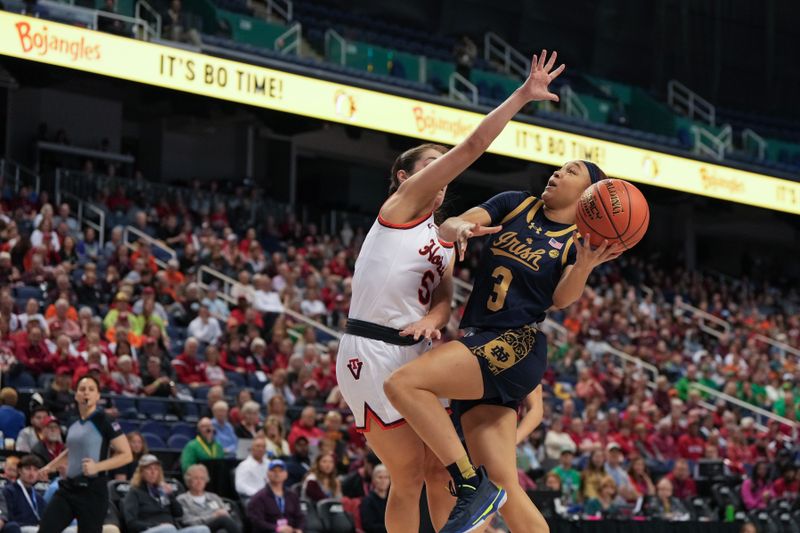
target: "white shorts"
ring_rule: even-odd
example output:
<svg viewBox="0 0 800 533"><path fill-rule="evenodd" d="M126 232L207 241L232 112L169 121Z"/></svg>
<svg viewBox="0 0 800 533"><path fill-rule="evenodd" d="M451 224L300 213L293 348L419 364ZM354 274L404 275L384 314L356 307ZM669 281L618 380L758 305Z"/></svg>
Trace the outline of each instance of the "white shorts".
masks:
<svg viewBox="0 0 800 533"><path fill-rule="evenodd" d="M411 346L401 346L353 335L345 334L341 339L339 345L336 370L338 385L343 396L355 418L356 428L360 431L367 432L374 428L371 424L377 424L380 429L391 429L406 422L387 398L383 389L384 382L394 370L415 359L430 349L432 343L424 341ZM448 400L441 400L444 406L448 405Z"/></svg>

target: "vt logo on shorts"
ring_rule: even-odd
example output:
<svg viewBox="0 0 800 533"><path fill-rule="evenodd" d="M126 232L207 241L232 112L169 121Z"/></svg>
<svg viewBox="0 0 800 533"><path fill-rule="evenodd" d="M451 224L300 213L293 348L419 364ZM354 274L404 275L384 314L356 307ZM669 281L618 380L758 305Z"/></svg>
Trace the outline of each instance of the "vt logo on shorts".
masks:
<svg viewBox="0 0 800 533"><path fill-rule="evenodd" d="M354 358L349 360L347 367L349 369L355 380L359 380L363 364L364 363L357 358Z"/></svg>

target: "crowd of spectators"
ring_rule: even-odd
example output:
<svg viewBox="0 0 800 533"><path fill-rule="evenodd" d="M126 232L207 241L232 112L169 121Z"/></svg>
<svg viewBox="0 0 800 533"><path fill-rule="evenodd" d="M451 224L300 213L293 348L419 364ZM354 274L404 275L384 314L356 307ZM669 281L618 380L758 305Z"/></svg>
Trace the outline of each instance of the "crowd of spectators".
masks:
<svg viewBox="0 0 800 533"><path fill-rule="evenodd" d="M249 198L240 190L223 202L212 191L188 196L189 201L142 203L134 190L101 191L97 197L112 220L128 224L177 251L174 259L145 239L126 244L121 226L114 226L102 244L93 228L81 228L67 204L52 207L48 195L22 187L18 194L4 193L0 214L0 359L6 387L0 395L0 430L19 450L45 462L61 452L61 428L77 416L71 393L78 379L90 373L111 396L106 409L118 417L119 398L146 397L176 400L174 415L182 416L180 402L203 401L193 437L182 444L180 467L189 492L174 495L163 481L163 466L139 433L128 435L137 461L115 475L160 502L152 520L170 519L174 526L232 530L213 496L204 496L209 473L198 467L205 460L239 456L243 460L235 473L235 490L249 522L279 524L278 531L303 529L298 502L344 498L361 529L379 532L389 479L354 427L335 380L337 340L293 317L292 310L340 330L348 311L354 262L366 232L346 225L337 235L327 235L291 216L254 221ZM757 334L772 336L794 346L800 345L796 293L672 269L662 270L636 256L624 257L596 271L584 298L567 310L553 315L567 333L551 338L543 424L519 444L518 453L521 480L529 489L558 490L557 509L566 515L619 516L636 513L681 520L697 512L686 502L697 493L698 466L705 461L723 460L725 482L736 487L745 510L764 509L779 499L796 502L798 489L791 427L771 421L762 429L748 412L708 397L689 385L698 382L796 421L800 413L800 369L795 356L758 341ZM719 336L707 334L675 302L682 299L734 324L732 330ZM637 365L620 365L604 348L604 342L657 366L660 373L651 389L649 374ZM238 280L231 291L197 281L202 266ZM38 389L32 404L18 411L16 390ZM127 498L120 512L126 524L132 516ZM469 281L470 261L456 274ZM12 459L4 470L8 480L15 476ZM132 528L144 532L151 524L144 519ZM242 458L241 441L250 449ZM458 335L451 327L445 338Z"/></svg>

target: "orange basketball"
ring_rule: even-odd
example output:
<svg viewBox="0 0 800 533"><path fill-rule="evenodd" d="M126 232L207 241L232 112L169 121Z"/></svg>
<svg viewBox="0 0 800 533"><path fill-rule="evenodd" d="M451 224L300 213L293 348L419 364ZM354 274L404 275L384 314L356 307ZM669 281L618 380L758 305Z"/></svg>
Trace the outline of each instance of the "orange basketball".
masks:
<svg viewBox="0 0 800 533"><path fill-rule="evenodd" d="M648 203L639 189L627 181L616 179L606 179L593 184L581 196L576 205L576 222L578 230L581 235L589 234L591 246L599 246L607 239L610 245L617 242L623 245L626 250L636 245L644 236L648 228L650 216Z"/></svg>

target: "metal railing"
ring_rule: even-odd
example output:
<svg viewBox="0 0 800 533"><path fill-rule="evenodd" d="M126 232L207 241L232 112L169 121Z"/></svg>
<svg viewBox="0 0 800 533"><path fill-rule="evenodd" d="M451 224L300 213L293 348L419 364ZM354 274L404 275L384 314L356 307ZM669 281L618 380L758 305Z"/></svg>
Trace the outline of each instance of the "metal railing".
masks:
<svg viewBox="0 0 800 533"><path fill-rule="evenodd" d="M302 35L302 26L300 22L297 22L292 25L282 34L275 39L273 48L282 54L287 55L291 53L295 55L301 55Z"/></svg>
<svg viewBox="0 0 800 533"><path fill-rule="evenodd" d="M492 32L487 32L484 36L484 59L488 62L494 62L500 65L503 71L508 74L515 75L522 79L527 79L531 68L530 59L516 49L496 34Z"/></svg>
<svg viewBox="0 0 800 533"><path fill-rule="evenodd" d="M125 226L123 230L123 243L128 249L136 249L134 242L129 239L133 234L135 241L144 240L153 250L153 256L156 263L162 269L166 268L166 261L158 257L159 253L167 255L170 258L167 260L177 259L177 255L176 251L160 240L154 238L142 231L132 226Z"/></svg>
<svg viewBox="0 0 800 533"><path fill-rule="evenodd" d="M725 159L725 155L732 147L732 130L729 124L723 127L720 133L717 135L702 127L696 125L692 125L691 130L694 137L694 149L695 153L713 158L719 160Z"/></svg>
<svg viewBox="0 0 800 533"><path fill-rule="evenodd" d="M800 349L795 348L788 344L783 342L761 334L757 334L753 337L759 341L770 345L779 350L790 353L800 359Z"/></svg>
<svg viewBox="0 0 800 533"><path fill-rule="evenodd" d="M744 149L749 151L752 146L758 160L763 160L765 157L767 143L764 138L759 135L749 127L741 131L742 138L742 142Z"/></svg>
<svg viewBox="0 0 800 533"><path fill-rule="evenodd" d="M718 338L731 332L733 328L731 324L723 319L713 315L694 306L681 301L676 301L673 305L678 308L689 313L693 316L698 318L698 327L704 332ZM723 329L721 331L708 325L707 321Z"/></svg>
<svg viewBox="0 0 800 533"><path fill-rule="evenodd" d="M331 49L333 45L339 46L339 64L345 67L346 63L347 41L338 33L332 29L327 29L324 35L325 56L326 60L330 60L331 57L335 55Z"/></svg>
<svg viewBox="0 0 800 533"><path fill-rule="evenodd" d="M293 4L292 0L266 0L267 10L267 15L270 17L273 11L281 17L288 23L293 20Z"/></svg>
<svg viewBox="0 0 800 533"><path fill-rule="evenodd" d="M478 88L463 76L457 72L453 72L449 79L449 94L451 98L476 105L478 104Z"/></svg>
<svg viewBox="0 0 800 533"><path fill-rule="evenodd" d="M219 296L230 304L235 305L237 302L230 294L233 288L243 286L240 282L218 271L207 266L201 266L197 274L197 282L200 287L205 290L209 287L209 282L205 281L209 278L222 284L222 289L218 291ZM284 306L283 313L295 319L313 327L337 339L341 339L342 333L289 308ZM324 348L324 346L319 347Z"/></svg>
<svg viewBox="0 0 800 533"><path fill-rule="evenodd" d="M564 107L565 114L578 117L585 120L589 119L588 110L581 100L579 96L573 91L569 85L563 85L559 92L560 100Z"/></svg>
<svg viewBox="0 0 800 533"><path fill-rule="evenodd" d="M152 23L154 24L156 36L160 37L162 32L162 15L145 0L138 0L135 6L135 18L148 22L147 17L152 17Z"/></svg>
<svg viewBox="0 0 800 533"><path fill-rule="evenodd" d="M800 430L800 424L796 421L783 417L772 412L754 405L707 386L701 383L694 382L689 384L689 387L697 390L704 394L723 400L727 403L732 404L753 414L757 424L760 425L762 430L766 428L763 423L763 419L770 419L787 426L792 430L791 440L796 443ZM712 410L716 408L710 406Z"/></svg>
<svg viewBox="0 0 800 533"><path fill-rule="evenodd" d="M716 111L715 106L678 81L673 79L668 82L667 91L667 100L669 105L675 110L691 118L697 118L706 123L712 126L716 126Z"/></svg>
<svg viewBox="0 0 800 533"><path fill-rule="evenodd" d="M33 188L37 194L41 191L41 179L39 175L33 171L13 161L6 159L0 159L0 186L4 187L9 186L13 188L14 192L18 192L23 185L27 185Z"/></svg>
<svg viewBox="0 0 800 533"><path fill-rule="evenodd" d="M98 236L98 242L100 246L104 246L106 212L101 208L70 193L66 192L56 194L56 202L59 204L64 200L72 203L75 207L75 211L79 225L79 227L87 226L93 228ZM96 220L89 220L87 213L91 213L96 215Z"/></svg>

